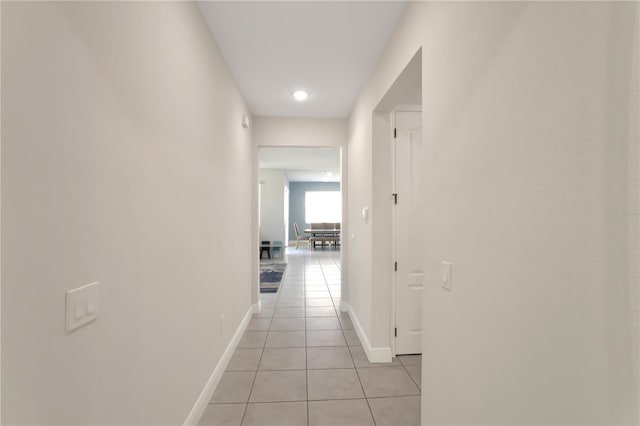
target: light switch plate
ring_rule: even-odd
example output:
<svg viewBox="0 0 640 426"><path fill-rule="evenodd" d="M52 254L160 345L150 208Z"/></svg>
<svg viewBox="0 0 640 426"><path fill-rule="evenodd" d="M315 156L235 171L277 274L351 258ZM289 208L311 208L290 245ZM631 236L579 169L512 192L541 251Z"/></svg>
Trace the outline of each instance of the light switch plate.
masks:
<svg viewBox="0 0 640 426"><path fill-rule="evenodd" d="M68 333L96 319L98 315L98 281L66 292L66 331Z"/></svg>
<svg viewBox="0 0 640 426"><path fill-rule="evenodd" d="M452 265L450 262L442 261L442 287L447 290L450 291L452 290L451 284L452 278Z"/></svg>

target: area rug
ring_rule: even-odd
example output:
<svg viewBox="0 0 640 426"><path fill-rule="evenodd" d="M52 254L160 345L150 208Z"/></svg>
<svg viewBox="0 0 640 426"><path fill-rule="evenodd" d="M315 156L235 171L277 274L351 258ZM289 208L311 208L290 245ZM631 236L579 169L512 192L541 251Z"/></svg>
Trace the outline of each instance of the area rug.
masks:
<svg viewBox="0 0 640 426"><path fill-rule="evenodd" d="M269 263L267 264L261 264L260 266L261 270L260 275L260 293L274 293L278 291L280 283L282 279L287 263Z"/></svg>

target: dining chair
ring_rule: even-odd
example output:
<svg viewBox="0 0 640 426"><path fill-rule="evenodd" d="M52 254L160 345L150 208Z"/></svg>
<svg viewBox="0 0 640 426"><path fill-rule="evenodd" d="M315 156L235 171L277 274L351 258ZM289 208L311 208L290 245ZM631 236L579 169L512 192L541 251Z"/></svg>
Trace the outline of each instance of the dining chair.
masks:
<svg viewBox="0 0 640 426"><path fill-rule="evenodd" d="M299 228L297 223L294 223L293 225L296 238L296 247L295 245L296 250L298 249L300 240L301 241L305 241L306 240L309 246L309 242L310 236L301 235Z"/></svg>
<svg viewBox="0 0 640 426"><path fill-rule="evenodd" d="M276 241L274 240L272 246L271 244L271 248L273 252L273 256L274 258L276 257L276 253L278 253L280 254L280 258L283 259L283 245L282 241Z"/></svg>
<svg viewBox="0 0 640 426"><path fill-rule="evenodd" d="M267 254L269 259L271 258L270 243L271 244L270 240L263 240L265 241L261 241L260 252L260 259L262 259L263 253L266 251Z"/></svg>

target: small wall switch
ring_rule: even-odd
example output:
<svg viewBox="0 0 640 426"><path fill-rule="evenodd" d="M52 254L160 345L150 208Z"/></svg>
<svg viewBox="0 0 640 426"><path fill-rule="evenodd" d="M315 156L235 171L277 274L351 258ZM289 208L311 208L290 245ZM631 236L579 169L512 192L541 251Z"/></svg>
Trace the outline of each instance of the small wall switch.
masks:
<svg viewBox="0 0 640 426"><path fill-rule="evenodd" d="M369 208L368 207L364 207L361 212L362 218L365 223L368 223L369 212Z"/></svg>
<svg viewBox="0 0 640 426"><path fill-rule="evenodd" d="M66 331L68 333L96 319L98 315L98 281L66 292Z"/></svg>
<svg viewBox="0 0 640 426"><path fill-rule="evenodd" d="M452 278L452 265L450 262L442 261L442 287L447 290L450 291L452 290L451 284Z"/></svg>

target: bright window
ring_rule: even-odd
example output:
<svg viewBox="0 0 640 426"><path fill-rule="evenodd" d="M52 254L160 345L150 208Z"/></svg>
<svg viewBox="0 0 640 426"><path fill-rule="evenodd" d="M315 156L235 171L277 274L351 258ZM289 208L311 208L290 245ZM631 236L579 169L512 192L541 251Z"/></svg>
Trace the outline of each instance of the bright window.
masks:
<svg viewBox="0 0 640 426"><path fill-rule="evenodd" d="M340 191L307 191L305 194L305 223L321 223L325 222L330 223L337 223L341 222L341 195Z"/></svg>

